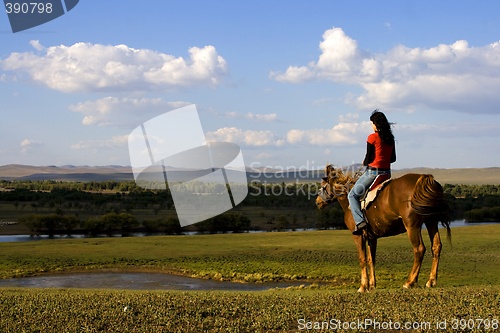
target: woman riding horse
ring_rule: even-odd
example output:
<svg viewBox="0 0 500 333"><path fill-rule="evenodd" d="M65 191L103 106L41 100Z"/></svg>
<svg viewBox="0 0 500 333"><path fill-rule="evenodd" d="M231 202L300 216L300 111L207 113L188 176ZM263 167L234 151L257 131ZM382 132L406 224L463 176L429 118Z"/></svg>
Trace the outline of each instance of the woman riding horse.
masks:
<svg viewBox="0 0 500 333"><path fill-rule="evenodd" d="M370 119L374 132L367 137L367 148L366 155L362 164L367 167L365 173L358 179L348 195L349 204L356 224L353 235L361 235L367 226L367 223L361 209L360 200L365 194L370 186L379 175L384 175L390 178L391 173L390 164L396 161L396 156L395 141L391 129L391 125L384 114L377 109L371 114Z"/></svg>

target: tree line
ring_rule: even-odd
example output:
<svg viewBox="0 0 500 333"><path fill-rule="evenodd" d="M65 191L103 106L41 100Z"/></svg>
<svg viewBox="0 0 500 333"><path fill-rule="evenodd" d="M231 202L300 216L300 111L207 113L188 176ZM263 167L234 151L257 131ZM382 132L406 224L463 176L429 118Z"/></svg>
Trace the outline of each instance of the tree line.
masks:
<svg viewBox="0 0 500 333"><path fill-rule="evenodd" d="M102 193L107 192L139 192L148 191L139 186L133 181L101 181L75 182L44 180L36 181L26 180L0 180L0 189L7 189L11 190L18 189L24 189L32 191L36 191L73 190L77 191ZM500 184L496 185L475 185L453 184L444 184L443 187L444 192L458 198L486 196L487 195L500 195ZM256 192L260 192L264 194L272 194L275 196L285 195L284 184L288 187L304 193L311 187L316 187L315 183L294 183L296 184L252 182L249 186L250 190ZM288 193L291 193L289 189Z"/></svg>
<svg viewBox="0 0 500 333"><path fill-rule="evenodd" d="M94 236L105 235L110 236L119 234L123 236L127 236L137 232L143 232L147 234L167 234L172 235L185 233L177 218L169 217L163 217L151 220L145 220L141 222L133 215L129 213L120 213L112 212L82 220L76 215L64 215L59 212L58 213L40 214L31 214L20 217L19 221L29 228L31 235L35 236L45 234L51 237L57 234L62 234L71 235L76 232ZM245 215L230 213L225 213L209 219L208 219L197 224L197 231L201 233L210 233L241 232L249 230L250 226L250 221Z"/></svg>
<svg viewBox="0 0 500 333"><path fill-rule="evenodd" d="M139 187L133 182L119 182L115 181L97 182L27 181L5 181L0 181L0 203L11 203L22 218L18 220L28 226L33 233L44 233L48 234L82 232L92 235L105 234L128 234L135 232L178 234L184 231L176 217L174 204L168 188L164 190L150 190ZM342 211L338 204L331 205L328 209L318 210L314 204L318 183L260 183L254 182L248 185L249 194L243 202L231 211L200 223L193 226L194 230L201 232L239 232L255 229L255 223L244 213L245 207L261 211L262 218L276 230L303 228L344 228ZM500 185L453 185L445 184L443 188L451 208L451 220L464 219L469 222L490 221L500 221ZM139 220L136 211L147 210L157 217ZM286 212L277 216L267 213L272 210ZM308 222L299 220L298 215L311 217Z"/></svg>

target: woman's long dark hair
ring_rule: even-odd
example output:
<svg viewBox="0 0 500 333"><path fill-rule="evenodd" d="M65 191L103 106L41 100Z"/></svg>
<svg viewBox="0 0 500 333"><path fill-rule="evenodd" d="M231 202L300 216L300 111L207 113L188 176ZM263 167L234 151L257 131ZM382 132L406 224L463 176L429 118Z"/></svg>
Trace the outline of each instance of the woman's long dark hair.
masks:
<svg viewBox="0 0 500 333"><path fill-rule="evenodd" d="M382 142L388 145L394 145L395 140L391 128L392 123L389 123L384 113L382 113L377 109L373 111L370 117L370 121L374 123L376 127Z"/></svg>

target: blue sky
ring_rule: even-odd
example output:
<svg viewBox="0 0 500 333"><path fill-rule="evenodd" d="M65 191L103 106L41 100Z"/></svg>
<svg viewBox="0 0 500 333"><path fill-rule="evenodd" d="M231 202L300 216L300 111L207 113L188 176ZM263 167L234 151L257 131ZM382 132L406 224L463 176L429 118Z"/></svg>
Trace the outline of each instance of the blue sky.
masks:
<svg viewBox="0 0 500 333"><path fill-rule="evenodd" d="M366 149L365 140L371 129L368 121L371 111L379 107L395 125L398 159L393 168L429 167L446 168L500 166L500 4L493 1L483 3L448 1L125 1L81 0L75 8L60 18L23 32L12 34L6 13L0 16L0 75L1 123L0 165L15 163L37 165L130 165L127 144L128 134L143 122L165 112L190 104L197 105L206 138L217 141L230 141L240 145L247 166L270 166L280 168L322 167L326 163L345 165L362 161Z"/></svg>

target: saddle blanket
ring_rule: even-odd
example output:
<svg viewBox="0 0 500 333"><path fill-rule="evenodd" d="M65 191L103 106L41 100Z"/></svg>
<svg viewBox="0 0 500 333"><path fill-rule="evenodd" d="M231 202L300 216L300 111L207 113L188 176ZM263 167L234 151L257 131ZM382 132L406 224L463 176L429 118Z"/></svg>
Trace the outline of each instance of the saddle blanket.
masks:
<svg viewBox="0 0 500 333"><path fill-rule="evenodd" d="M378 185L374 188L368 191L365 195L361 200L361 207L363 211L364 211L369 208L370 204L375 200L379 193L392 179L393 178L389 178Z"/></svg>

